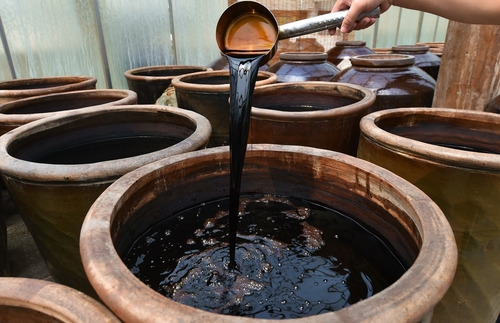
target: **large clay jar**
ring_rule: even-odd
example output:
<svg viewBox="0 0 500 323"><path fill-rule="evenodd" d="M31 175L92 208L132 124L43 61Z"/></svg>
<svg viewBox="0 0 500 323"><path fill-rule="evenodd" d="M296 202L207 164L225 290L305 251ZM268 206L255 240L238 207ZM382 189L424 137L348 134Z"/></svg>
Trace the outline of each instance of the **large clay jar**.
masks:
<svg viewBox="0 0 500 323"><path fill-rule="evenodd" d="M248 143L266 143L300 145L326 149L342 152L355 156L359 139L359 122L364 115L368 114L375 99L373 92L356 85L342 83L324 82L297 82L266 85L255 89L252 100L252 109Z"/></svg>
<svg viewBox="0 0 500 323"><path fill-rule="evenodd" d="M442 57L445 44L444 42L417 42L416 45L428 46L429 47L429 51L433 53L440 58Z"/></svg>
<svg viewBox="0 0 500 323"><path fill-rule="evenodd" d="M157 100L170 85L173 78L185 74L209 70L211 69L201 66L179 65L164 65L162 66L153 66L136 68L128 70L124 73L129 89L137 93L139 104L154 104Z"/></svg>
<svg viewBox="0 0 500 323"><path fill-rule="evenodd" d="M206 118L193 112L171 107L148 105L126 105L122 106L110 106L104 109L70 111L32 122L14 129L0 137L0 173L16 206L48 267L50 273L56 281L92 295L93 292L82 267L78 246L80 229L86 213L96 198L115 180L131 170L165 157L205 147L210 135L210 124Z"/></svg>
<svg viewBox="0 0 500 323"><path fill-rule="evenodd" d="M212 134L209 142L208 147L220 146L229 144L229 134L230 112L229 98L230 94L230 74L229 70L222 70L218 71L210 71L194 73L177 77L172 82L175 91L178 107L194 111L206 117L210 122L212 126ZM275 83L278 77L275 74L264 71L259 71L257 77L256 88L263 85Z"/></svg>
<svg viewBox="0 0 500 323"><path fill-rule="evenodd" d="M433 308L443 295L451 282L456 267L456 248L451 229L439 208L424 194L408 182L377 166L344 154L310 147L262 144L248 146L243 173L241 194L268 194L280 196L292 196L314 201L342 212L377 231L411 264L406 272L390 286L370 297L337 311L285 322L416 322L430 317ZM165 321L214 322L270 322L266 319L253 319L212 313L175 302L155 291L136 277L121 260L120 253L150 226L177 212L202 203L229 197L230 154L227 146L174 156L145 166L120 178L102 194L89 211L82 228L80 247L86 273L103 302L122 320L128 322L161 322Z"/></svg>
<svg viewBox="0 0 500 323"><path fill-rule="evenodd" d="M494 98L486 105L485 110L486 112L499 113L500 113L500 95L499 95Z"/></svg>
<svg viewBox="0 0 500 323"><path fill-rule="evenodd" d="M373 91L376 95L376 100L373 107L374 111L393 108L406 107L431 107L433 99L436 82L432 77L419 68L415 66L415 58L409 55L391 54L377 54L373 55L363 55L351 58L352 66L343 70L332 79L333 82L341 82L355 84L365 87Z"/></svg>
<svg viewBox="0 0 500 323"><path fill-rule="evenodd" d="M393 46L391 52L397 54L401 54L410 55L415 57L415 65L423 70L431 76L436 80L438 76L440 65L440 58L436 55L430 51L430 47L423 45L400 45L396 46Z"/></svg>
<svg viewBox="0 0 500 323"><path fill-rule="evenodd" d="M269 65L272 65L280 60L280 54L284 52L325 52L325 47L315 38L311 38L302 36L289 39L283 39L278 41L278 44L275 55L268 61Z"/></svg>
<svg viewBox="0 0 500 323"><path fill-rule="evenodd" d="M0 321L4 323L32 322L43 323L71 323L86 322L90 323L99 322L117 323L121 321L103 305L92 298L80 292L65 286L52 282L27 278L0 278Z"/></svg>
<svg viewBox="0 0 500 323"><path fill-rule="evenodd" d="M6 220L4 212L2 203L0 203L0 277L7 276L10 274L10 269L8 257L7 240L7 231Z"/></svg>
<svg viewBox="0 0 500 323"><path fill-rule="evenodd" d="M322 52L284 52L279 55L280 60L268 67L267 71L276 74L278 78L277 83L292 82L319 81L330 81L334 76L338 74L340 70L334 65L327 61L328 54Z"/></svg>
<svg viewBox="0 0 500 323"><path fill-rule="evenodd" d="M328 61L337 66L344 60L355 56L375 54L373 50L367 47L365 41L337 41L333 47L327 51L328 58L327 59Z"/></svg>
<svg viewBox="0 0 500 323"><path fill-rule="evenodd" d="M22 99L0 104L0 135L5 133L21 125L43 118L51 116L63 111L74 110L89 107L104 107L110 105L128 105L137 103L137 96L135 92L127 90L101 89L77 91L50 94Z"/></svg>
<svg viewBox="0 0 500 323"><path fill-rule="evenodd" d="M401 176L420 188L439 205L450 223L456 239L459 255L456 275L450 289L435 310L435 322L496 322L500 308L500 221L498 203L500 188L500 116L492 113L444 108L403 108L376 112L364 117L361 122L361 134L358 156L381 166Z"/></svg>
<svg viewBox="0 0 500 323"><path fill-rule="evenodd" d="M0 104L11 101L33 96L37 96L55 93L91 89L95 89L97 81L96 77L82 76L57 76L55 77L32 78L22 79L18 79L0 82Z"/></svg>

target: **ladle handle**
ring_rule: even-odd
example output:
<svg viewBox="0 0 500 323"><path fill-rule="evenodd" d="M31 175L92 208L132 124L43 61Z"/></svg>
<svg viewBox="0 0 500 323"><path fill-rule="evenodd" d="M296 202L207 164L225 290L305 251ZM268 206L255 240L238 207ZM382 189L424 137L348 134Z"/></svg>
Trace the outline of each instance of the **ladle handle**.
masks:
<svg viewBox="0 0 500 323"><path fill-rule="evenodd" d="M329 29L340 27L347 13L347 9L343 11L333 12L285 24L280 26L278 38L280 40L299 36ZM364 17L374 17L376 18L380 16L380 8L379 7L369 12L365 12L360 15L356 21L360 20Z"/></svg>

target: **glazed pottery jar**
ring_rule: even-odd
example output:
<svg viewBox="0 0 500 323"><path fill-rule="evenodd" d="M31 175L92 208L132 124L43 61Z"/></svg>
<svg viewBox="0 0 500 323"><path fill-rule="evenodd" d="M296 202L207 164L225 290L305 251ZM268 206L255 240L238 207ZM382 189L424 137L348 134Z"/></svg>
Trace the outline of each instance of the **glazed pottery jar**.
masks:
<svg viewBox="0 0 500 323"><path fill-rule="evenodd" d="M266 71L274 73L278 76L277 83L292 82L317 81L330 81L332 77L336 75L339 71L337 67L327 61L327 54L323 52L284 52L280 54L280 60L270 66Z"/></svg>
<svg viewBox="0 0 500 323"><path fill-rule="evenodd" d="M7 232L6 219L4 213L3 206L0 202L0 277L7 276L10 274L9 266L7 243Z"/></svg>
<svg viewBox="0 0 500 323"><path fill-rule="evenodd" d="M3 134L21 125L65 111L91 107L96 108L104 107L108 105L128 105L137 103L137 96L135 92L128 90L100 89L87 90L57 93L31 97L0 104L0 134Z"/></svg>
<svg viewBox="0 0 500 323"><path fill-rule="evenodd" d="M209 70L211 69L201 66L179 65L164 65L162 66L157 66L141 67L128 70L124 73L129 89L137 93L139 104L154 104L156 101L171 84L172 79L180 75Z"/></svg>
<svg viewBox="0 0 500 323"><path fill-rule="evenodd" d="M416 45L428 46L430 51L440 58L442 57L445 44L444 42L417 42Z"/></svg>
<svg viewBox="0 0 500 323"><path fill-rule="evenodd" d="M444 294L452 280L456 264L456 247L450 226L436 204L414 186L386 170L356 158L339 153L310 147L262 144L248 146L243 173L242 194L269 194L273 196L292 196L335 208L380 233L388 244L410 264L407 271L390 286L369 297L337 311L283 321L288 322L414 322L429 319L433 308ZM137 278L122 260L122 252L152 225L188 208L227 197L229 193L230 147L224 146L179 155L146 165L120 178L101 195L89 210L82 227L80 247L85 270L98 295L113 313L125 322L161 322L165 320L199 322L270 322L266 319L238 317L205 311L173 301L154 290ZM152 239L173 233L168 229ZM325 237L334 233L321 231L317 233ZM207 225L214 221L207 218Z"/></svg>
<svg viewBox="0 0 500 323"><path fill-rule="evenodd" d="M180 76L172 80L172 84L175 90L178 107L194 111L206 117L210 122L212 126L212 134L208 146L211 147L224 145L228 145L229 141L230 105L229 106L230 88L230 74L229 70L221 70L219 71L210 71L194 73ZM256 88L262 85L276 83L277 77L275 74L264 71L259 71L257 77Z"/></svg>
<svg viewBox="0 0 500 323"><path fill-rule="evenodd" d="M70 323L85 322L92 323L96 322L111 323L117 323L121 321L103 305L92 298L80 292L65 286L55 283L47 281L27 278L21 278L5 277L0 279L0 321L6 323L27 322L50 323Z"/></svg>
<svg viewBox="0 0 500 323"><path fill-rule="evenodd" d="M421 189L438 204L450 223L456 240L459 254L457 270L453 283L444 298L436 307L434 312L435 322L496 322L500 308L500 247L500 221L498 203L500 192L500 116L492 113L444 108L402 108L376 112L364 117L360 123L361 135L358 153L358 157L379 165L410 181Z"/></svg>
<svg viewBox="0 0 500 323"><path fill-rule="evenodd" d="M310 81L309 82L280 83L262 86L255 89L253 95L250 128L248 143L266 143L300 145L326 149L342 152L355 156L359 137L359 122L362 116L368 114L375 99L373 92L356 85L342 83Z"/></svg>
<svg viewBox="0 0 500 323"><path fill-rule="evenodd" d="M493 98L486 106L484 111L496 113L500 113L500 95Z"/></svg>
<svg viewBox="0 0 500 323"><path fill-rule="evenodd" d="M278 45L275 53L273 57L269 60L268 64L271 65L279 61L280 59L280 54L284 52L325 52L324 46L315 38L301 36L290 39L283 39L278 41Z"/></svg>
<svg viewBox="0 0 500 323"><path fill-rule="evenodd" d="M423 70L431 76L436 80L438 76L440 64L440 58L436 55L430 51L430 47L422 45L399 45L392 47L392 53L399 54L403 54L410 55L415 57L415 65Z"/></svg>
<svg viewBox="0 0 500 323"><path fill-rule="evenodd" d="M37 96L54 93L91 89L95 89L97 81L96 77L82 76L56 76L54 77L32 78L22 79L18 79L0 82L0 104L11 101L33 96Z"/></svg>
<svg viewBox="0 0 500 323"><path fill-rule="evenodd" d="M337 66L345 59L350 59L351 57L363 55L375 54L373 50L372 50L366 46L366 42L362 41L337 41L333 47L327 51L328 58L327 59L328 61Z"/></svg>
<svg viewBox="0 0 500 323"><path fill-rule="evenodd" d="M351 58L352 66L343 70L332 79L333 82L342 82L360 85L373 91L376 95L376 100L373 109L375 111L392 108L417 106L422 107L431 107L433 99L436 82L433 78L419 68L415 66L415 58L409 55L391 54L377 54L373 55L363 55Z"/></svg>
<svg viewBox="0 0 500 323"><path fill-rule="evenodd" d="M109 106L104 109L84 109L64 112L54 116L37 120L16 128L0 137L0 170L2 178L18 211L32 236L51 274L56 281L92 295L93 291L85 275L81 262L78 243L81 225L87 211L96 198L115 180L129 171L161 158L205 147L210 135L211 128L207 118L193 112L171 107L148 105L124 105L120 106Z"/></svg>

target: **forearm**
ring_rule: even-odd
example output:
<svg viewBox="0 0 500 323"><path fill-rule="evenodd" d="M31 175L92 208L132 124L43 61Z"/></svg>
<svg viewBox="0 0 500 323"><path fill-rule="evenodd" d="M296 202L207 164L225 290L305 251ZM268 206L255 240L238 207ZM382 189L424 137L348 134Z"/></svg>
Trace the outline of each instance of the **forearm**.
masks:
<svg viewBox="0 0 500 323"><path fill-rule="evenodd" d="M500 0L483 0L479 1L469 0L395 0L394 5L410 9L413 9L428 12L434 14L456 21L473 24L500 24Z"/></svg>
<svg viewBox="0 0 500 323"><path fill-rule="evenodd" d="M356 19L362 12L372 10L379 5L382 12L386 11L392 5L431 13L452 20L464 23L475 24L495 24L500 25L500 0L402 0L337 0L332 11L336 11L349 9L347 14L341 27L343 33L351 31L355 29L363 29L368 27L375 22L375 18L364 18L356 23Z"/></svg>

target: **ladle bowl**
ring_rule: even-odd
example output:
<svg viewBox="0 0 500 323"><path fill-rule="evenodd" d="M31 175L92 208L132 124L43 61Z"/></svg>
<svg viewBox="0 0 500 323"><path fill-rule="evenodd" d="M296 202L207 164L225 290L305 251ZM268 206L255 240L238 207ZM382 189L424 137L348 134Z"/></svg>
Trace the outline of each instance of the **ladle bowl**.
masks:
<svg viewBox="0 0 500 323"><path fill-rule="evenodd" d="M223 13L219 19L216 29L216 38L218 46L222 53L232 56L241 57L248 57L261 55L265 55L260 61L261 66L265 64L273 57L277 50L279 40L291 38L333 28L340 27L347 13L347 10L329 13L289 23L279 26L275 17L269 9L260 3L252 1L239 1L228 7ZM362 13L357 19L357 22L364 17L379 17L381 8L377 8L371 11ZM239 43L240 46L234 47L237 43L230 40L234 35L242 36Z"/></svg>

